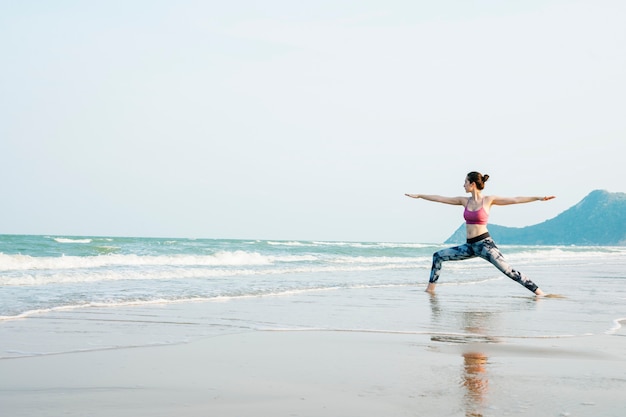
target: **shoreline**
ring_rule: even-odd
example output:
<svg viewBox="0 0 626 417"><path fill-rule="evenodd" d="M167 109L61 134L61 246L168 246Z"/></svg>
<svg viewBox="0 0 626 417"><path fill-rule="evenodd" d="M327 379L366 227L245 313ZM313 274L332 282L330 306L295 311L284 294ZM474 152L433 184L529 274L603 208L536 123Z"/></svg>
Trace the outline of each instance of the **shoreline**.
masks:
<svg viewBox="0 0 626 417"><path fill-rule="evenodd" d="M542 251L543 262L516 262L532 277L538 276L543 289L564 294L564 298L537 297L482 263L451 264L435 296L424 292L426 284L419 270L354 271L338 274L330 261L331 270L307 275L242 274L238 279L158 280L134 280L51 287L52 291L32 292L35 287L7 288L6 299L18 299L22 291L30 297L80 299L100 289L110 296L127 295L139 288L150 296L206 292L212 287L247 296L208 301L91 307L54 311L0 322L0 411L10 417L57 417L63 415L82 417L204 417L209 414L224 417L302 417L529 416L622 417L626 404L626 342L622 256L609 263L603 258L572 259L572 254L554 259ZM372 254L358 252L348 259L363 265L362 254L370 261L380 260ZM260 289L271 292L296 288L284 294L248 296ZM290 257L289 266L303 261ZM309 290L312 285L332 290Z"/></svg>

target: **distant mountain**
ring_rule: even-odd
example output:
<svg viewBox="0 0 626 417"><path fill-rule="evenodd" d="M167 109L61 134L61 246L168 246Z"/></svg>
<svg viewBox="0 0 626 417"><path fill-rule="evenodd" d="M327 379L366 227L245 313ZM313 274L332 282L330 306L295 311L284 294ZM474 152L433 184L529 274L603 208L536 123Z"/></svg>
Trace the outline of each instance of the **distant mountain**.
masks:
<svg viewBox="0 0 626 417"><path fill-rule="evenodd" d="M488 228L491 235L498 244L541 245L590 245L613 246L626 245L626 193L612 193L602 190L594 190L577 204L554 218L538 224L520 228L508 227L490 224ZM452 236L446 240L447 245L465 242L465 226L463 223Z"/></svg>

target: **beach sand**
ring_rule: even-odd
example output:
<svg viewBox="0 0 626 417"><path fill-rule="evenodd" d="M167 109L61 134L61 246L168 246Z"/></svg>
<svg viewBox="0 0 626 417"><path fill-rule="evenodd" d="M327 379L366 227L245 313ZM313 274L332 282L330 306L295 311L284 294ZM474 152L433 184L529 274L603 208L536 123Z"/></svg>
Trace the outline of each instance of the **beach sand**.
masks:
<svg viewBox="0 0 626 417"><path fill-rule="evenodd" d="M376 331L263 330L224 334L174 345L98 350L0 360L0 415L9 417L32 416L219 416L308 416L312 417L371 416L623 416L626 409L626 337L618 334L589 337L508 340L504 342L479 337Z"/></svg>

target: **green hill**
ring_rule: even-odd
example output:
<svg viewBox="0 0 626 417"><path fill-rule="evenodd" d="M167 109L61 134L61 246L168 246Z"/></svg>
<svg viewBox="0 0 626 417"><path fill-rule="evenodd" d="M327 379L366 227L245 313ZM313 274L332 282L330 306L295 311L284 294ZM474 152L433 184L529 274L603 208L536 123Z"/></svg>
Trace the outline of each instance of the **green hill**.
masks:
<svg viewBox="0 0 626 417"><path fill-rule="evenodd" d="M515 228L496 225L488 225L489 232L498 244L542 245L594 245L613 246L626 245L626 193L612 193L602 190L595 190L574 206L554 218L538 224L520 228ZM465 226L463 223L452 236L446 240L446 244L457 244L465 241Z"/></svg>

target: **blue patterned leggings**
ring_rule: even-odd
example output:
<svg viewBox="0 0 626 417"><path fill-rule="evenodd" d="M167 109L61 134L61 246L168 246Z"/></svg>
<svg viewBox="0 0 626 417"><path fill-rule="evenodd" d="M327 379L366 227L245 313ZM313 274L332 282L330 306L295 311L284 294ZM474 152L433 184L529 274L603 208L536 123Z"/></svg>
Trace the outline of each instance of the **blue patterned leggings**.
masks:
<svg viewBox="0 0 626 417"><path fill-rule="evenodd" d="M488 261L508 277L522 285L534 293L538 286L522 273L514 269L505 261L503 256L493 240L487 234L487 237L474 243L467 243L457 246L441 250L433 254L433 260L429 282L436 283L439 277L443 261L454 261L480 257Z"/></svg>

